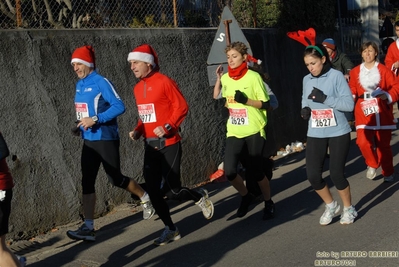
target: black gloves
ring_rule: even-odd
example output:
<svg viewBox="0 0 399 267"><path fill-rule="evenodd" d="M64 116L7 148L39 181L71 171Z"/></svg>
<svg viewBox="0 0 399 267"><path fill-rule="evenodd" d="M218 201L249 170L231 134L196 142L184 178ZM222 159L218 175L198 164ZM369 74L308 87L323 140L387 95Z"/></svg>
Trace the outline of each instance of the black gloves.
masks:
<svg viewBox="0 0 399 267"><path fill-rule="evenodd" d="M238 90L234 91L236 92L234 98L235 101L242 104L247 104L248 100L248 97L242 92ZM268 110L270 106L270 101L265 101L267 102L261 101L261 109L263 109Z"/></svg>
<svg viewBox="0 0 399 267"><path fill-rule="evenodd" d="M222 113L222 118L224 119L228 119L230 115L229 113L229 109L227 107L223 107L222 110L221 115Z"/></svg>
<svg viewBox="0 0 399 267"><path fill-rule="evenodd" d="M234 98L235 101L242 104L246 104L248 100L248 98L245 94L238 90L234 91L236 92Z"/></svg>
<svg viewBox="0 0 399 267"><path fill-rule="evenodd" d="M265 102L261 101L262 105L261 104L261 109L264 109L268 111L270 107L270 101Z"/></svg>
<svg viewBox="0 0 399 267"><path fill-rule="evenodd" d="M304 120L308 120L310 118L311 110L309 107L305 107L301 109L301 116Z"/></svg>
<svg viewBox="0 0 399 267"><path fill-rule="evenodd" d="M312 99L314 101L312 102L324 103L325 100L327 96L319 89L315 87L314 86L310 95L309 93L308 99Z"/></svg>

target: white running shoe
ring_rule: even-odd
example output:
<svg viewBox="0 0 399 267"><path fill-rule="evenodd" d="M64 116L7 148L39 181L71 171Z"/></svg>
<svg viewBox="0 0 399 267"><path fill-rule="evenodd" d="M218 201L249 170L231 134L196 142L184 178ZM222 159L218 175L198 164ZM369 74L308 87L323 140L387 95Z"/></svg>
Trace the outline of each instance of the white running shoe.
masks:
<svg viewBox="0 0 399 267"><path fill-rule="evenodd" d="M373 179L376 177L376 168L375 168L368 166L367 172L366 176L367 178L372 180Z"/></svg>
<svg viewBox="0 0 399 267"><path fill-rule="evenodd" d="M214 213L214 207L212 201L210 200L209 199L208 191L206 189L202 189L202 187L200 190L203 197L197 202L195 204L201 208L203 215L206 219L211 219Z"/></svg>
<svg viewBox="0 0 399 267"><path fill-rule="evenodd" d="M320 218L320 225L329 225L327 224L331 223L332 219L340 210L340 206L336 201L332 201L334 202L334 208L329 208L326 204L325 206L325 210L323 214Z"/></svg>
<svg viewBox="0 0 399 267"><path fill-rule="evenodd" d="M140 203L143 210L143 219L145 220L149 220L155 214L155 210L152 205L151 201L145 201L147 202L142 202Z"/></svg>
<svg viewBox="0 0 399 267"><path fill-rule="evenodd" d="M354 206L349 207L351 208L344 208L342 213L341 216L340 223L343 224L349 224L353 223L358 214L357 213Z"/></svg>

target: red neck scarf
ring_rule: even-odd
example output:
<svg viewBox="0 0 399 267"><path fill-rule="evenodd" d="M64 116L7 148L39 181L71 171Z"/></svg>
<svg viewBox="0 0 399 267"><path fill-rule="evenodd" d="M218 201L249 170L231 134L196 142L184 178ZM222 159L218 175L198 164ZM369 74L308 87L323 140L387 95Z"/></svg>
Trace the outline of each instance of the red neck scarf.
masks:
<svg viewBox="0 0 399 267"><path fill-rule="evenodd" d="M332 54L331 58L329 59L331 60L335 58L337 54L337 53L335 50Z"/></svg>
<svg viewBox="0 0 399 267"><path fill-rule="evenodd" d="M248 70L247 63L245 62L243 62L240 66L234 69L230 68L230 66L228 66L228 73L229 77L235 80L239 80L241 78L246 74Z"/></svg>

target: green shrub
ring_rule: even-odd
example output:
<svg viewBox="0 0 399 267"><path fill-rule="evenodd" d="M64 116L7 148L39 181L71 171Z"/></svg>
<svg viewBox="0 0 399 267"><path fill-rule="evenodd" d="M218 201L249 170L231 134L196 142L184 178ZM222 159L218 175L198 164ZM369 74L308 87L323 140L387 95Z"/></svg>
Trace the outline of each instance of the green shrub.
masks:
<svg viewBox="0 0 399 267"><path fill-rule="evenodd" d="M241 27L254 27L255 23L257 28L271 28L269 27L279 28L283 31L293 31L302 29L303 30L312 27L321 32L332 32L335 28L335 16L336 0L271 0L232 0L232 12ZM256 11L256 15L254 17L254 11ZM254 2L256 6L254 10Z"/></svg>

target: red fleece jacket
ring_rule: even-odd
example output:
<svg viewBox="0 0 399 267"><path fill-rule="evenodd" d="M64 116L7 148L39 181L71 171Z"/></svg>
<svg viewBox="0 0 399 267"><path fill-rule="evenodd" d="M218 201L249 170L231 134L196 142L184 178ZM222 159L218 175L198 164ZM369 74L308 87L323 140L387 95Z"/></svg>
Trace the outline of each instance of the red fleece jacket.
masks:
<svg viewBox="0 0 399 267"><path fill-rule="evenodd" d="M135 86L133 90L140 118L136 127L135 130L141 133L144 138L157 138L153 131L157 126L162 126L167 134L164 136L167 138L165 144L166 146L174 144L181 140L181 138L178 132L179 127L185 118L188 112L188 105L184 97L178 87L175 81L165 75L158 72L154 72L139 81ZM165 127L166 123L172 127L169 132Z"/></svg>

